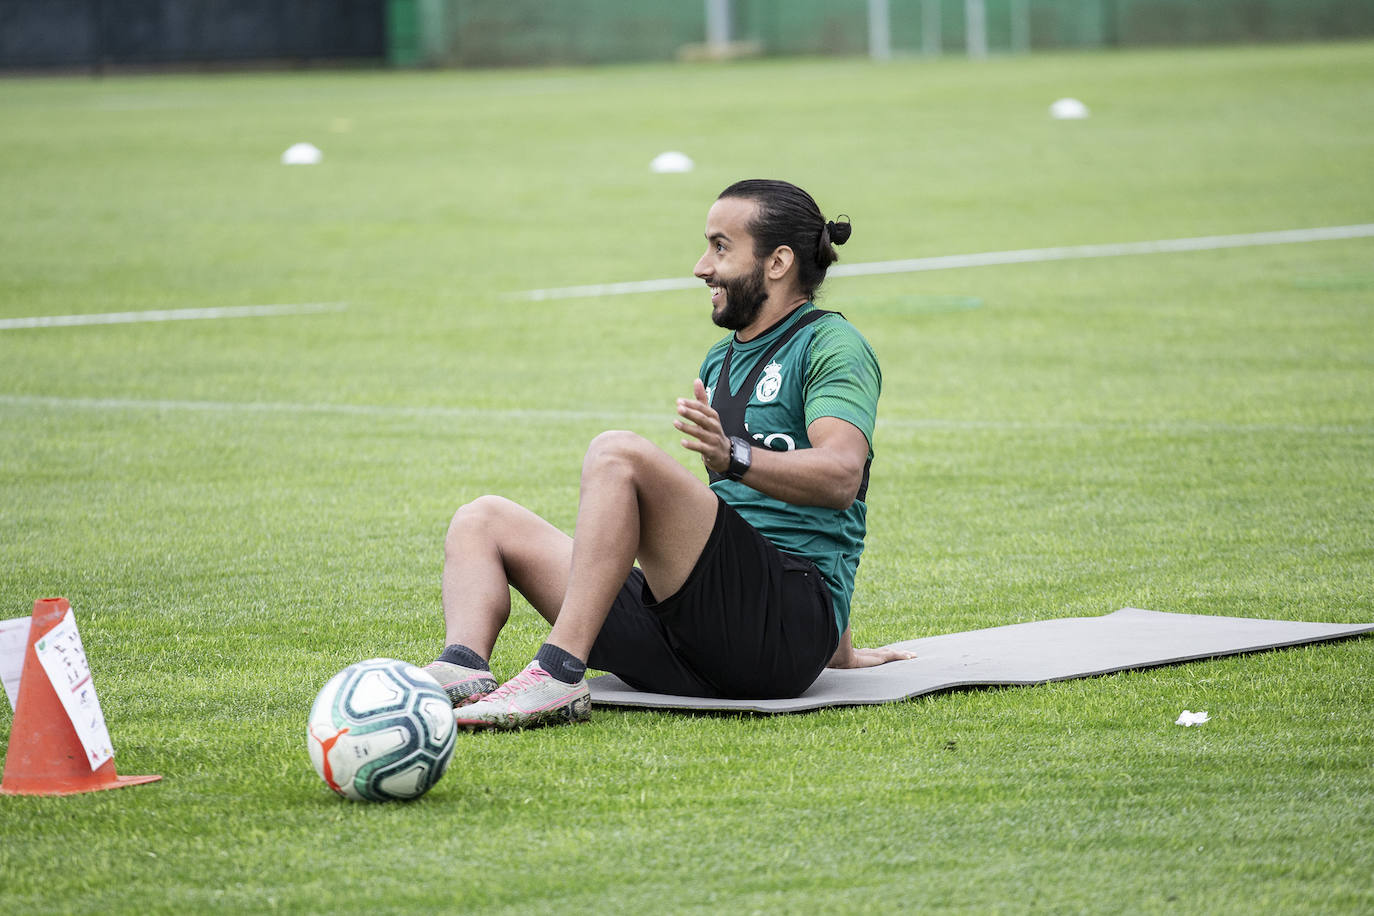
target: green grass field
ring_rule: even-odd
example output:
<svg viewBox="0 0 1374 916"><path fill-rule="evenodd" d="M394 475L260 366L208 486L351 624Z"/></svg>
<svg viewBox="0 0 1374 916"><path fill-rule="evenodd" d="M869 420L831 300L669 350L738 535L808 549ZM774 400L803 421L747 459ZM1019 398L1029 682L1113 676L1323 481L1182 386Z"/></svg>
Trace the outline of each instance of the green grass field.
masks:
<svg viewBox="0 0 1374 916"><path fill-rule="evenodd" d="M1374 44L927 61L802 61L586 70L34 79L0 81L0 318L297 303L345 303L333 311L259 318L0 330L0 618L21 616L47 594L73 601L123 774L163 773L157 785L69 798L0 798L0 913L381 912L1368 912L1374 908L1374 639L1353 641L1032 688L970 691L900 704L776 718L697 717L603 710L579 729L461 737L450 774L420 802L382 807L341 803L310 769L303 723L316 690L346 663L379 654L427 662L439 648L442 535L456 506L487 491L510 495L571 530L582 449L602 428L632 428L676 452L672 407L715 338L705 290L534 302L511 294L528 289L689 275L711 199L737 177L788 177L854 221L845 263L1048 246L1124 242L1374 222ZM855 639L863 644L1121 608L1342 622L1374 620L1374 243L1364 239L831 280L826 300L866 332L884 367L868 544L856 594ZM493 661L498 675L518 670L541 640L542 624L521 604ZM651 175L648 160L671 148L697 159L690 175ZM324 149L320 166L282 167L279 153L301 139ZM1047 105L1071 94L1094 110L1087 122L1053 122ZM1199 729L1172 724L1184 707L1212 714Z"/></svg>

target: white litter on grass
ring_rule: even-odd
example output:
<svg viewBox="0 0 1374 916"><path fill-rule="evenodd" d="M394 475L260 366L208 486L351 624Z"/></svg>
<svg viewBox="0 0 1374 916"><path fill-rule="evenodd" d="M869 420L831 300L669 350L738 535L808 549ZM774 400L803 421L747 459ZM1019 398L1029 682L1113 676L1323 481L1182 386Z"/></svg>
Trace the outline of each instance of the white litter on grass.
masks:
<svg viewBox="0 0 1374 916"><path fill-rule="evenodd" d="M1209 714L1205 711L1192 712L1185 709L1174 724L1187 727L1201 724L1209 721Z"/></svg>
<svg viewBox="0 0 1374 916"><path fill-rule="evenodd" d="M684 153L676 151L668 151L658 155L651 161L650 166L651 171L657 173L684 173L692 171L694 167L694 161Z"/></svg>
<svg viewBox="0 0 1374 916"><path fill-rule="evenodd" d="M1088 107L1078 99L1067 97L1056 100L1050 107L1049 111L1052 118L1059 120L1065 120L1084 119L1088 118L1090 113Z"/></svg>
<svg viewBox="0 0 1374 916"><path fill-rule="evenodd" d="M318 164L323 158L322 151L311 143L302 142L291 145L281 156L281 163L289 165L304 164L309 165Z"/></svg>

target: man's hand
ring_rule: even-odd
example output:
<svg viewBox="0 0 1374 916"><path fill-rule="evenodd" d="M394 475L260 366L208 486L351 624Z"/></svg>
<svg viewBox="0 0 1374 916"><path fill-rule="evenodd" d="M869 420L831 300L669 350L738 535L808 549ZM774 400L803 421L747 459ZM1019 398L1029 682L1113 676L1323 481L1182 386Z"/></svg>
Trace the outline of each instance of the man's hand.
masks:
<svg viewBox="0 0 1374 916"><path fill-rule="evenodd" d="M681 440L682 447L701 455L704 464L708 470L714 473L724 473L730 466L730 441L724 431L718 414L709 404L704 384L700 378L694 381L694 397L677 399L677 411L679 418L674 421L674 427L691 438Z"/></svg>
<svg viewBox="0 0 1374 916"><path fill-rule="evenodd" d="M833 658L828 666L834 668L861 668L878 666L893 661L913 659L917 657L915 653L907 651L894 649L891 645L872 649L858 648L851 648L847 659L842 663L837 663L837 658Z"/></svg>
<svg viewBox="0 0 1374 916"><path fill-rule="evenodd" d="M846 629L841 638L839 646L827 667L840 669L872 667L895 661L913 659L917 657L915 653L898 649L891 645L872 649L852 647L850 631Z"/></svg>

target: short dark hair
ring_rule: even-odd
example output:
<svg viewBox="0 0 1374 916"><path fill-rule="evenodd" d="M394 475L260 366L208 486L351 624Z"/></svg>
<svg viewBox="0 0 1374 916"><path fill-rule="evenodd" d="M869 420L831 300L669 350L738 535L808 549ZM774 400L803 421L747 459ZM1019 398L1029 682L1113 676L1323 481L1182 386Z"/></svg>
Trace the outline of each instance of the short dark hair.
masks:
<svg viewBox="0 0 1374 916"><path fill-rule="evenodd" d="M751 179L737 182L726 188L717 198L750 198L758 203L758 212L748 228L755 241L755 256L762 258L781 246L787 246L794 252L800 286L807 297L811 299L825 278L828 267L839 258L834 246L844 244L851 236L852 226L847 217L841 216L839 221L827 221L812 196L800 187L781 180Z"/></svg>

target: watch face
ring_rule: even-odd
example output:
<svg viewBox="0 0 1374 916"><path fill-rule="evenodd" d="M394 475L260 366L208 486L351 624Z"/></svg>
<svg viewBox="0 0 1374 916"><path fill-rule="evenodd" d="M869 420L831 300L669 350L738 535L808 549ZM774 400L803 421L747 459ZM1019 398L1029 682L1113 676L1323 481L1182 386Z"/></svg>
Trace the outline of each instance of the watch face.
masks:
<svg viewBox="0 0 1374 916"><path fill-rule="evenodd" d="M751 454L751 446L748 441L738 437L731 437L730 466L726 473L729 478L738 480L750 468Z"/></svg>

